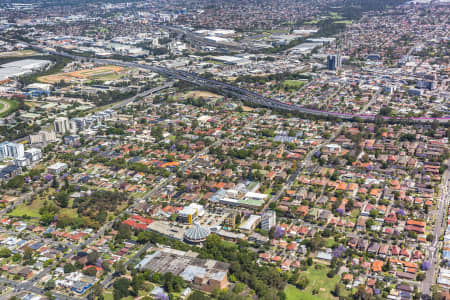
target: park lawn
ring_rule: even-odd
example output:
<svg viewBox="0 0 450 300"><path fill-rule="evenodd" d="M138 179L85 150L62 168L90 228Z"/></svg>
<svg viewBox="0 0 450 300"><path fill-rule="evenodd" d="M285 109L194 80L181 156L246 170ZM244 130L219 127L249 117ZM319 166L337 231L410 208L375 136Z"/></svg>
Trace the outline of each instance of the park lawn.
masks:
<svg viewBox="0 0 450 300"><path fill-rule="evenodd" d="M300 300L298 299L307 300L322 300L322 298L304 291L297 289L295 286L291 285L287 285L284 290L284 291L286 295L286 300ZM106 300L106 296L105 299Z"/></svg>
<svg viewBox="0 0 450 300"><path fill-rule="evenodd" d="M41 216L39 212L40 208L44 205L45 199L46 198L41 197L37 197L37 199L33 201L30 205L27 205L23 203L21 204L10 213L8 214L11 216L17 217L21 217L25 215L32 218L40 218Z"/></svg>
<svg viewBox="0 0 450 300"><path fill-rule="evenodd" d="M114 300L113 293L110 291L106 291L103 293L104 299L105 300Z"/></svg>
<svg viewBox="0 0 450 300"><path fill-rule="evenodd" d="M41 216L39 212L40 208L44 206L45 201L53 202L52 200L48 200L47 196L43 197L39 197L35 200L29 205L23 204L20 205L9 214L10 216L21 217L25 215L32 218L40 218ZM73 199L70 199L67 208L61 208L58 213L58 215L65 215L74 218L78 216L77 209L72 208L73 203Z"/></svg>
<svg viewBox="0 0 450 300"><path fill-rule="evenodd" d="M329 248L333 247L336 243L336 242L333 237L329 237L331 238L326 239L325 247L328 248Z"/></svg>
<svg viewBox="0 0 450 300"><path fill-rule="evenodd" d="M305 85L306 83L306 81L302 80L286 80L283 82L283 86L284 88L293 89L299 89Z"/></svg>
<svg viewBox="0 0 450 300"><path fill-rule="evenodd" d="M66 208L61 208L59 212L56 214L60 216L63 215L67 216L71 218L75 218L78 217L77 209L74 209L70 206Z"/></svg>
<svg viewBox="0 0 450 300"><path fill-rule="evenodd" d="M0 98L0 111L5 108L4 107L7 103L9 106L9 108L7 110L0 113L0 117L5 117L17 110L19 106L19 104L17 101L9 99L6 99Z"/></svg>
<svg viewBox="0 0 450 300"><path fill-rule="evenodd" d="M336 285L340 281L340 277L341 276L337 275L332 278L328 278L326 274L330 271L329 267L322 265L317 265L321 267L317 270L314 265L306 271L300 273L306 275L309 280L308 286L304 290L300 290L293 286L292 287L298 292L295 294L294 291L289 291L295 295L299 295L299 298L291 298L287 297L288 300L300 299L323 300L327 299L332 300L337 299L329 292L333 291ZM317 289L318 293L315 295L312 294L313 289Z"/></svg>

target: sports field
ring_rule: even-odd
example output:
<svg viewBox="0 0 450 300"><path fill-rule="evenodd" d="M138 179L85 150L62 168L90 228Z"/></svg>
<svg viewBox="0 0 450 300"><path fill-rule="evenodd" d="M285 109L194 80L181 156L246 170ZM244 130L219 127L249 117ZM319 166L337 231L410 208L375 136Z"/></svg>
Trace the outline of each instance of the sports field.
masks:
<svg viewBox="0 0 450 300"><path fill-rule="evenodd" d="M61 81L62 80L69 82L79 80L93 79L104 80L112 80L118 78L119 73L125 69L118 66L101 66L96 68L80 70L66 73L61 73L39 77L38 80L41 82L53 84Z"/></svg>

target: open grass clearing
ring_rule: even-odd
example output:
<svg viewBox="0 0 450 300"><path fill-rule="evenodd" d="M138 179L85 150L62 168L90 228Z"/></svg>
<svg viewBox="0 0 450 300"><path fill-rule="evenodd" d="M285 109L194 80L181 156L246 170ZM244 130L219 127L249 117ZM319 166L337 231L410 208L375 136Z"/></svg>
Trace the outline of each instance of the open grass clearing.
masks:
<svg viewBox="0 0 450 300"><path fill-rule="evenodd" d="M26 216L32 218L41 218L39 211L44 205L46 201L54 204L53 200L51 200L49 196L45 195L46 196L39 196L30 204L23 203L16 207L13 211L9 213L10 216L15 217L19 217ZM58 215L64 215L69 217L74 218L78 216L76 209L72 208L73 203L73 199L70 199L67 208L61 208L57 214ZM51 196L54 192L52 188L50 194Z"/></svg>
<svg viewBox="0 0 450 300"><path fill-rule="evenodd" d="M191 91L186 94L187 97L199 98L201 97L206 99L211 97L214 98L219 98L222 96L212 93L213 92L203 91Z"/></svg>
<svg viewBox="0 0 450 300"><path fill-rule="evenodd" d="M285 80L283 83L283 87L289 89L299 89L303 87L307 82L308 81L302 80Z"/></svg>
<svg viewBox="0 0 450 300"><path fill-rule="evenodd" d="M338 299L331 294L340 279L340 275L336 275L332 278L328 278L327 274L331 269L327 266L319 264L315 264L309 268L305 271L300 271L300 276L304 275L308 277L309 282L307 286L304 290L298 290L295 286L289 285L286 286L285 291L287 296L287 300L307 299L316 300L331 300ZM318 294L312 294L314 289Z"/></svg>
<svg viewBox="0 0 450 300"><path fill-rule="evenodd" d="M9 99L0 98L0 117L5 117L17 110L19 106L19 104L17 101Z"/></svg>
<svg viewBox="0 0 450 300"><path fill-rule="evenodd" d="M348 25L352 24L352 21L350 20L338 20L340 21L336 21L333 23L340 24L344 24Z"/></svg>
<svg viewBox="0 0 450 300"><path fill-rule="evenodd" d="M0 52L0 58L9 57L20 57L33 56L37 54L35 51L31 50L20 50L16 51Z"/></svg>

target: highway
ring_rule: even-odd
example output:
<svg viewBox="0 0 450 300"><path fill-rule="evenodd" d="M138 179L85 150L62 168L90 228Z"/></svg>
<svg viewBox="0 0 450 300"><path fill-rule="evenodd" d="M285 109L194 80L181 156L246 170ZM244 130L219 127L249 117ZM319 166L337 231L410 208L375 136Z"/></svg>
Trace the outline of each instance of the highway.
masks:
<svg viewBox="0 0 450 300"><path fill-rule="evenodd" d="M111 108L114 109L119 109L123 107L128 105L129 103L133 102L142 97L145 97L153 94L165 89L172 87L174 83L175 82L171 81L161 86L156 87L146 91L144 91L132 97L114 104Z"/></svg>
<svg viewBox="0 0 450 300"><path fill-rule="evenodd" d="M218 48L228 49L232 51L243 50L245 50L245 48L237 44L225 43L218 42L211 39L209 39L199 34L198 34L186 29L174 26L162 25L157 26L168 31L174 32L179 34L183 34L187 40L193 41L196 42L196 45L200 44L201 45L206 45Z"/></svg>
<svg viewBox="0 0 450 300"><path fill-rule="evenodd" d="M374 115L368 115L363 112L359 114L355 114L325 111L303 107L298 105L285 103L274 99L268 98L251 91L223 82L204 78L195 73L152 65L106 59L90 58L90 60L100 64L110 64L124 67L139 68L164 75L171 78L183 81L199 86L207 88L213 88L226 95L234 96L245 102L268 108L301 113L321 117L326 117L339 118L345 120L351 120L358 118L364 121L374 122L377 117ZM450 117L427 118L423 117L414 117L396 118L384 116L382 118L386 120L402 120L414 123L428 123L436 120L441 123L449 123ZM77 56L39 46L27 44L32 48L38 51L45 52L50 54L63 56L75 60L87 59L85 57Z"/></svg>

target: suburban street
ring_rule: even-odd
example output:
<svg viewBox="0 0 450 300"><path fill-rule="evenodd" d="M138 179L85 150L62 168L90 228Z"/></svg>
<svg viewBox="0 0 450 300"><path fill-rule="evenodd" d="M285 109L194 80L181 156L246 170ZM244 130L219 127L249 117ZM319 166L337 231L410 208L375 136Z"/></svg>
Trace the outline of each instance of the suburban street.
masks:
<svg viewBox="0 0 450 300"><path fill-rule="evenodd" d="M425 279L422 283L421 288L422 294L427 296L431 296L431 288L435 281L435 277L436 273L439 269L440 255L441 242L440 241L446 221L447 210L448 208L450 196L450 171L448 167L443 176L442 183L440 187L441 193L437 207L437 211L434 228L433 235L433 240L430 246L428 246L427 251L429 256L430 268L426 271L426 275ZM450 161L448 161L446 166L450 166Z"/></svg>

